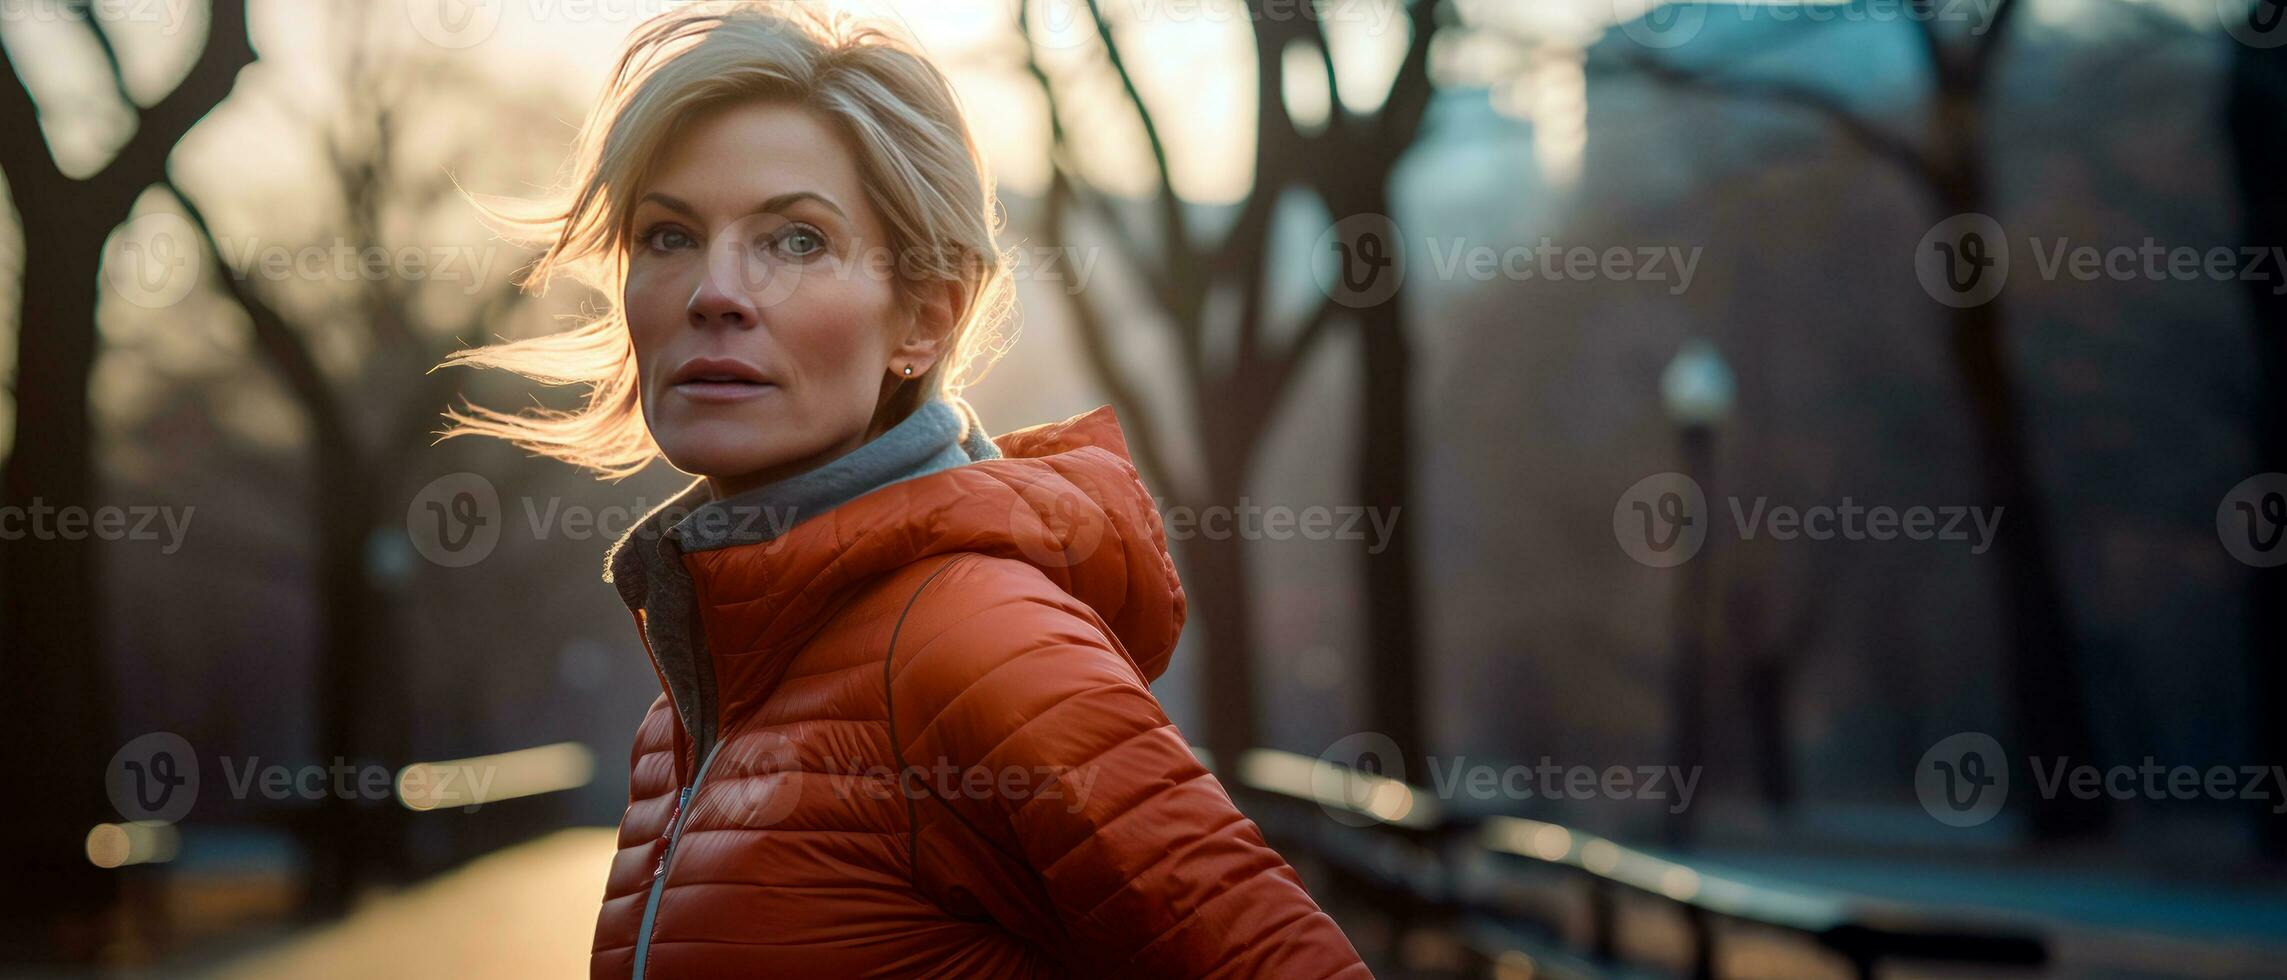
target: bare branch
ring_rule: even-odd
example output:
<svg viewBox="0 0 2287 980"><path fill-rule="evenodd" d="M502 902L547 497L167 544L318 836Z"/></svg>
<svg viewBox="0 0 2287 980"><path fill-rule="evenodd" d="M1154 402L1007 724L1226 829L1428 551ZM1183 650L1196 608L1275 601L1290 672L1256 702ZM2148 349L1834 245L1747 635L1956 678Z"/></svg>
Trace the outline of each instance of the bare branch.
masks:
<svg viewBox="0 0 2287 980"><path fill-rule="evenodd" d="M1193 394L1197 394L1204 365L1196 314L1187 318L1183 310L1197 311L1197 302L1185 302L1158 263L1147 258L1142 247L1127 231L1126 223L1105 195L1088 188L1072 155L1055 88L1040 61L1029 28L1028 8L1019 4L1017 26L1025 47L1027 70L1041 87L1050 124L1052 185L1048 194L1048 229L1052 235L1064 235L1060 192L1092 209L1163 308L1172 312L1178 349L1182 351Z"/></svg>
<svg viewBox="0 0 2287 980"><path fill-rule="evenodd" d="M0 130L11 135L0 141L0 170L6 173L18 208L28 213L35 207L29 192L37 187L54 187L68 180L55 163L42 136L38 106L23 83L4 44L0 44Z"/></svg>
<svg viewBox="0 0 2287 980"><path fill-rule="evenodd" d="M1674 88L1726 99L1775 103L1809 111L1839 128L1869 153L1892 163L1927 184L1942 183L1943 171L1918 145L1864 118L1832 93L1813 87L1778 81L1724 78L1705 71L1680 67L1657 58L1633 54L1624 60L1637 73Z"/></svg>
<svg viewBox="0 0 2287 980"><path fill-rule="evenodd" d="M88 28L88 32L104 61L108 75L122 104L131 109L136 108L136 104L126 85L124 74L118 54L108 34L91 8L93 0L76 0L66 5L66 9Z"/></svg>
<svg viewBox="0 0 2287 980"><path fill-rule="evenodd" d="M1404 148L1412 144L1433 93L1427 66L1440 0L1413 0L1410 16L1411 34L1407 51L1380 114L1376 142L1385 147Z"/></svg>
<svg viewBox="0 0 2287 980"><path fill-rule="evenodd" d="M1187 346L1199 345L1198 329L1190 324L1196 320L1198 305L1205 291L1205 277L1194 273L1189 224L1173 185L1168 155L1155 118L1141 93L1120 49L1109 21L1102 16L1099 0L1085 0L1108 59L1144 131L1155 168L1162 222L1162 267L1181 304L1174 307L1179 323L1186 324L1184 341Z"/></svg>
<svg viewBox="0 0 2287 980"><path fill-rule="evenodd" d="M231 93L240 70L253 62L255 56L248 33L244 0L212 0L208 37L196 62L182 81L156 104L140 111L136 132L91 182L122 208L154 180L165 180L166 159L185 133Z"/></svg>
<svg viewBox="0 0 2287 980"><path fill-rule="evenodd" d="M1084 355L1122 417L1122 428L1130 435L1130 450L1148 480L1189 500L1189 495L1182 493L1178 474L1168 466L1164 440L1160 436L1157 423L1136 384L1119 365L1112 352L1108 326L1091 302L1077 291L1065 289L1064 293ZM1046 200L1045 225L1056 235L1063 227L1065 202L1070 199L1070 188L1061 170L1053 170Z"/></svg>
<svg viewBox="0 0 2287 980"><path fill-rule="evenodd" d="M1993 66L1998 60L1998 53L2007 41L2010 23L2021 4L2014 0L1998 0L1991 21L1977 38L1968 60L1970 85L1981 88L1988 80ZM2139 11L2149 15L2151 11Z"/></svg>
<svg viewBox="0 0 2287 980"><path fill-rule="evenodd" d="M353 450L354 443L332 387L304 337L290 326L284 315L254 291L246 280L225 268L216 276L229 296L244 312L250 321L258 350L280 377L308 417L316 439L338 441L343 450ZM188 194L166 177L159 182L173 195L212 256L224 255L208 220Z"/></svg>
<svg viewBox="0 0 2287 980"><path fill-rule="evenodd" d="M1257 430L1267 422L1268 410L1282 403L1293 380L1314 350L1330 333L1339 313L1336 305L1330 298L1324 300L1301 324L1294 339L1286 348L1282 356L1272 361L1262 385L1261 396L1265 418L1257 421Z"/></svg>

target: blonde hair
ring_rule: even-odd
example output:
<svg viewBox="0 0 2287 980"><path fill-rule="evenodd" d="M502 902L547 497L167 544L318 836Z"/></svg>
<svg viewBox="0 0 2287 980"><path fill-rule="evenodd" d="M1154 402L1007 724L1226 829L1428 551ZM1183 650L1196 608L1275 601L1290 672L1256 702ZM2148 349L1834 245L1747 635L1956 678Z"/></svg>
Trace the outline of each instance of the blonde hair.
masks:
<svg viewBox="0 0 2287 980"><path fill-rule="evenodd" d="M899 262L901 308L911 310L918 297L904 279L953 279L965 288L946 356L899 388L884 411L892 425L932 396L954 399L1007 349L1003 329L1014 309L1010 259L994 242L1003 217L988 173L948 79L911 45L845 14L823 13L786 0L745 0L681 6L638 24L573 147L568 177L551 198L538 201L472 201L503 235L544 247L523 288L540 293L559 274L590 285L607 298L604 312L568 331L455 351L442 365L504 369L550 385L586 384L585 404L573 412L535 408L511 414L475 406L445 412L449 425L439 436L489 435L617 480L641 470L660 454L643 420L636 363L620 301L633 199L680 125L709 110L743 103L774 102L803 106L828 118L855 148L869 201L885 218Z"/></svg>

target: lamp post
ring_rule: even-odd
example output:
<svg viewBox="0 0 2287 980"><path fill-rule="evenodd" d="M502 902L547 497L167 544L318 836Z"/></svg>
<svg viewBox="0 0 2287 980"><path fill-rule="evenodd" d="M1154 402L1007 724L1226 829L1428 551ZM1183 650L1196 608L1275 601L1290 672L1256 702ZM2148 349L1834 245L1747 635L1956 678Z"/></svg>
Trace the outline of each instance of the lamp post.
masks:
<svg viewBox="0 0 2287 980"><path fill-rule="evenodd" d="M1703 691L1708 673L1706 627L1712 605L1712 579L1704 544L1700 554L1677 569L1682 579L1677 583L1670 707L1670 762L1689 778L1703 765L1703 748L1707 730ZM1683 474L1704 487L1713 471L1713 432L1731 417L1735 402L1735 383L1729 367L1711 342L1696 338L1686 341L1662 373L1660 385L1664 411L1679 433ZM1688 807L1670 809L1664 829L1665 844L1673 850L1689 845L1693 821ZM1707 515L1692 515L1708 523L1707 544L1713 544L1714 506Z"/></svg>

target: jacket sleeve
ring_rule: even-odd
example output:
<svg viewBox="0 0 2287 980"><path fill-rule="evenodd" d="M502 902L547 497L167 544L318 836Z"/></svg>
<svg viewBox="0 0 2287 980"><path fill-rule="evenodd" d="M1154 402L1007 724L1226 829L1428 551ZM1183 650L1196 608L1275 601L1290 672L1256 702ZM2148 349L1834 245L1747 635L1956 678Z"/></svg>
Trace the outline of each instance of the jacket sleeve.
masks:
<svg viewBox="0 0 2287 980"><path fill-rule="evenodd" d="M990 598L894 653L897 735L908 766L945 765L966 777L952 792L932 792L992 846L1036 871L1063 928L1069 952L1090 975L1152 977L1370 977L1353 946L1190 750L1136 669L1089 608L1058 595Z"/></svg>

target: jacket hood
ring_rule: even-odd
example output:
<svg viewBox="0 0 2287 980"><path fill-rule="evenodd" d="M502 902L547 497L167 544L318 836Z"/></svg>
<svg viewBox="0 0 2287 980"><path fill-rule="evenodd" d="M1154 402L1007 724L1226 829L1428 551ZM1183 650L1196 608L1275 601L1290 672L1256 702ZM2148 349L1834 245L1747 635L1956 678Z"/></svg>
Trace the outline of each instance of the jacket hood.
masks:
<svg viewBox="0 0 2287 980"><path fill-rule="evenodd" d="M648 580L659 573L650 555L679 557L700 605L717 611L706 619L719 684L745 693L770 687L791 656L857 588L882 575L934 556L973 553L1022 562L1095 611L1148 682L1165 672L1185 616L1186 605L1156 507L1134 467L1114 411L1107 405L1066 420L1017 430L967 448L969 462L890 483L815 513L787 515L792 523L741 539L734 535L702 550L682 551L666 530L689 492L642 520L612 549L606 575L640 616Z"/></svg>

